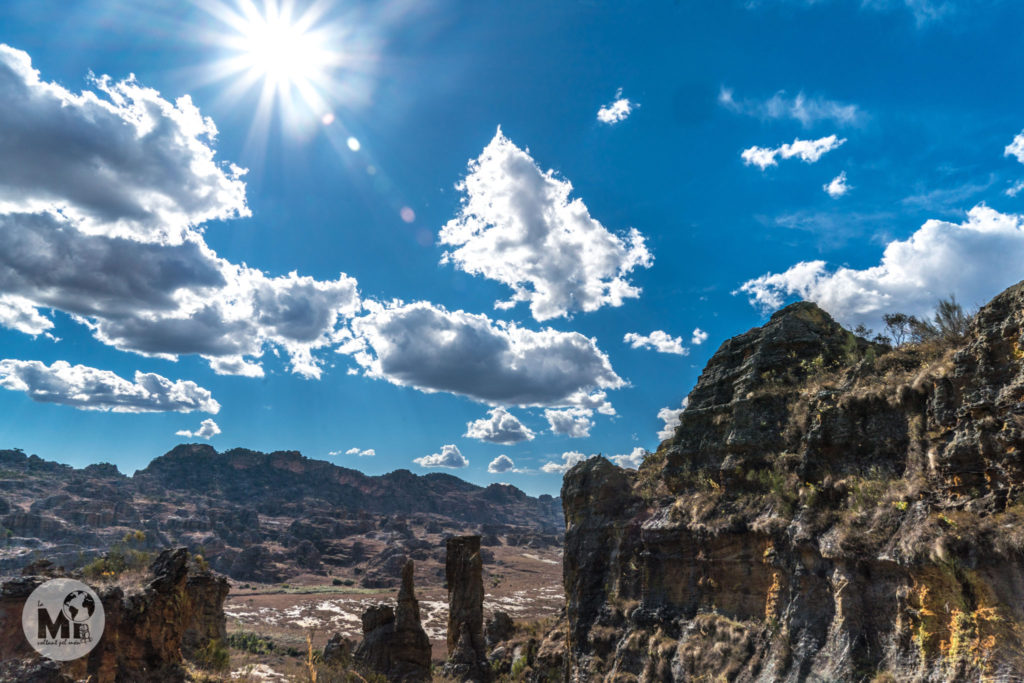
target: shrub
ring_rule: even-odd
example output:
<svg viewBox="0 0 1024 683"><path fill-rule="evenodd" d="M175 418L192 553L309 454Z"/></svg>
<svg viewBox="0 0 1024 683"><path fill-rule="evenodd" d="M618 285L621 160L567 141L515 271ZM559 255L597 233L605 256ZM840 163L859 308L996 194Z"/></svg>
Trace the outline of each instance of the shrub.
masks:
<svg viewBox="0 0 1024 683"><path fill-rule="evenodd" d="M211 639L201 648L194 654L194 662L202 668L213 671L223 671L229 668L230 664L230 658L228 650L219 639Z"/></svg>

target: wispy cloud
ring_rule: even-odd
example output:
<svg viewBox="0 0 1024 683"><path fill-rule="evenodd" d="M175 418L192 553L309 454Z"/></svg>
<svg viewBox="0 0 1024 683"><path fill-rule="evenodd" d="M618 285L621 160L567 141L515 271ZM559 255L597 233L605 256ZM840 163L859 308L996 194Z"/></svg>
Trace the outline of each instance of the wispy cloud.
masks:
<svg viewBox="0 0 1024 683"><path fill-rule="evenodd" d="M970 181L947 187L932 189L919 188L915 194L905 197L900 201L904 205L932 212L945 212L954 211L962 215L962 207L987 190L996 182L996 177L991 174L985 182L978 182Z"/></svg>
<svg viewBox="0 0 1024 683"><path fill-rule="evenodd" d="M863 8L876 11L889 11L908 10L914 18L917 25L921 27L931 23L954 15L962 8L955 0L848 0L857 3ZM831 1L829 0L746 0L746 6L752 8L781 3L810 6ZM963 2L969 7L977 7L982 4L979 0L973 0L970 4ZM993 0L987 4L992 4L1000 0Z"/></svg>
<svg viewBox="0 0 1024 683"><path fill-rule="evenodd" d="M720 105L733 112L767 120L789 119L797 121L806 128L822 121L828 121L840 126L858 125L867 117L856 105L846 104L820 97L806 97L802 91L793 97L788 96L785 91L780 91L766 99L737 99L733 90L723 86L720 90L718 101Z"/></svg>

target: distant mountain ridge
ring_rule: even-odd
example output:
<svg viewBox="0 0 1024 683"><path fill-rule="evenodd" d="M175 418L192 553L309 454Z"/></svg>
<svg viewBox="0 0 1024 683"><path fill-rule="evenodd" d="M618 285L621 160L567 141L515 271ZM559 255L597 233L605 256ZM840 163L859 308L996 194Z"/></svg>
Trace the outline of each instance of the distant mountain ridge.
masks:
<svg viewBox="0 0 1024 683"><path fill-rule="evenodd" d="M560 502L547 494L534 499L512 485L497 484L481 487L445 473L415 474L403 468L384 475L373 476L325 461L308 458L295 451L276 451L269 454L237 447L220 453L207 444L181 444L136 473L132 478L143 491L154 487L191 491L221 498L226 501L251 504L259 509L297 500L316 500L353 511L376 513L438 513L465 521L538 524L558 533L562 525ZM495 508L496 503L502 507L500 515Z"/></svg>
<svg viewBox="0 0 1024 683"><path fill-rule="evenodd" d="M459 533L469 530L507 537L511 544L558 544L564 526L560 500L547 495L535 498L508 484L481 487L444 473L421 475L402 469L378 477L305 456L296 451L259 452L238 447L221 453L206 444L181 444L129 477L107 462L78 469L15 450L0 450L0 530L9 540L0 551L0 570L15 570L41 554L74 567L120 542L129 532L144 531L148 549L183 544L206 555L215 568L243 579L275 581L300 571L327 571L330 566L359 567L362 577L374 576L374 559L426 552L425 537L430 534Z"/></svg>

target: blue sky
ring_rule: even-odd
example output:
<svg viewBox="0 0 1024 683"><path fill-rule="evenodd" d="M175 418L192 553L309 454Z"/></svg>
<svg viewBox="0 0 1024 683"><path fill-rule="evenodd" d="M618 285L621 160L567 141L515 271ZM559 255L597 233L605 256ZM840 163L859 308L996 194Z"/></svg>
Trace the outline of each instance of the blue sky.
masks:
<svg viewBox="0 0 1024 683"><path fill-rule="evenodd" d="M477 483L510 482L531 493L557 493L565 465L599 451L631 466L652 448L720 342L763 322L774 308L799 298L814 299L844 323L878 327L883 312L924 314L949 293L974 307L1023 277L1024 93L1018 47L1024 7L1007 0L792 0L660 2L295 2L169 2L13 0L0 10L0 389L0 444L79 466L103 460L130 472L182 441L207 441L217 448L290 449L375 474L399 468L449 472Z"/></svg>

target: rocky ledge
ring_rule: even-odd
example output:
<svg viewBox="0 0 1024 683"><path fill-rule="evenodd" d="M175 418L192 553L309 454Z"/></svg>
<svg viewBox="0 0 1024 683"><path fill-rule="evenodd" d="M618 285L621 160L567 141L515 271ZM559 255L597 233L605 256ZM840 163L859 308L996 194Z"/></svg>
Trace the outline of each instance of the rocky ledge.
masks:
<svg viewBox="0 0 1024 683"><path fill-rule="evenodd" d="M567 603L566 677L571 681L692 680L1005 680L1024 668L1024 282L999 295L975 316L966 340L955 343L931 342L888 350L852 335L812 303L798 303L776 313L766 325L725 342L713 357L692 392L675 433L633 473L598 457L578 465L566 475L561 495L567 523L564 574Z"/></svg>

